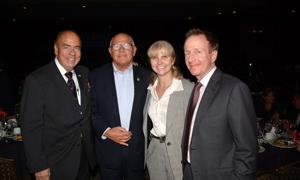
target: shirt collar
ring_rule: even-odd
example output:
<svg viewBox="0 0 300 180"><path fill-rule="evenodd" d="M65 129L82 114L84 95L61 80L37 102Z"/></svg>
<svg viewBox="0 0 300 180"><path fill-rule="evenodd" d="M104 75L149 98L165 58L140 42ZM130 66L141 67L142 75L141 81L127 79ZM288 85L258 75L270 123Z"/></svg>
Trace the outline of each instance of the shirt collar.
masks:
<svg viewBox="0 0 300 180"><path fill-rule="evenodd" d="M64 77L65 77L65 73L67 72L64 68L59 62L57 58L55 58L55 63L58 69L62 75ZM75 74L74 71L75 70L70 71L74 74Z"/></svg>
<svg viewBox="0 0 300 180"><path fill-rule="evenodd" d="M176 78L173 78L172 82L170 86L167 90L171 94L175 91L181 91L185 90L183 88L182 81ZM158 79L156 79L154 83L149 85L147 89L151 91L155 90L156 87L158 82Z"/></svg>
<svg viewBox="0 0 300 180"><path fill-rule="evenodd" d="M212 68L200 81L201 84L205 87L207 87L209 81L211 77L215 71L216 70L216 66Z"/></svg>
<svg viewBox="0 0 300 180"><path fill-rule="evenodd" d="M115 73L128 73L132 71L133 69L132 63L125 71L122 71L118 70L114 63L112 63L113 67L114 74Z"/></svg>

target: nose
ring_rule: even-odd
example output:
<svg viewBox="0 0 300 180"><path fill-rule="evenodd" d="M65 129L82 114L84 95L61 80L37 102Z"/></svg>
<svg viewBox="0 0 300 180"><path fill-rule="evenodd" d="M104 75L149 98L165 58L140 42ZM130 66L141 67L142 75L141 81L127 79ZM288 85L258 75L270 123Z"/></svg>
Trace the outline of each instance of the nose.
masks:
<svg viewBox="0 0 300 180"><path fill-rule="evenodd" d="M120 45L119 51L125 51L125 49L123 45Z"/></svg>
<svg viewBox="0 0 300 180"><path fill-rule="evenodd" d="M158 58L157 63L158 64L162 64L162 62L161 58Z"/></svg>
<svg viewBox="0 0 300 180"><path fill-rule="evenodd" d="M71 56L72 55L75 55L75 49L73 47L70 51Z"/></svg>
<svg viewBox="0 0 300 180"><path fill-rule="evenodd" d="M194 58L193 55L190 55L186 57L187 62L189 62L189 63L193 61Z"/></svg>

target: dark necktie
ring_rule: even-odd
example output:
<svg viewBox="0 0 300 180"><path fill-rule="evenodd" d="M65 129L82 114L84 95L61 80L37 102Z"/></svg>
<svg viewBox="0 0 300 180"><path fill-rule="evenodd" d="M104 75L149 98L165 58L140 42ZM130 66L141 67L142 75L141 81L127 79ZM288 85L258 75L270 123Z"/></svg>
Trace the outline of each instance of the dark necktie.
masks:
<svg viewBox="0 0 300 180"><path fill-rule="evenodd" d="M66 75L68 79L67 84L73 95L77 100L77 98L76 87L73 79L72 78L72 74L74 73L70 72L68 72L64 74Z"/></svg>
<svg viewBox="0 0 300 180"><path fill-rule="evenodd" d="M199 82L197 82L194 87L192 92L188 108L186 116L185 129L183 145L183 161L187 162L187 156L188 152L189 140L191 125L192 120L195 108L199 98L200 93L200 89L202 86L203 85Z"/></svg>

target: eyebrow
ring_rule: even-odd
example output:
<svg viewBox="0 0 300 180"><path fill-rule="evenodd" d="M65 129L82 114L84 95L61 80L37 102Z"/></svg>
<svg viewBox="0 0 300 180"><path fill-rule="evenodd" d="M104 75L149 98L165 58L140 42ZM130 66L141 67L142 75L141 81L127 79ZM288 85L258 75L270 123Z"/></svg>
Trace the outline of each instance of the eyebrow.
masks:
<svg viewBox="0 0 300 180"><path fill-rule="evenodd" d="M63 43L62 46L68 46L68 47L72 46L72 45L65 43ZM80 47L81 49L81 45L77 45L74 47Z"/></svg>
<svg viewBox="0 0 300 180"><path fill-rule="evenodd" d="M112 43L112 45L117 44L133 44L130 42L119 42L115 43Z"/></svg>

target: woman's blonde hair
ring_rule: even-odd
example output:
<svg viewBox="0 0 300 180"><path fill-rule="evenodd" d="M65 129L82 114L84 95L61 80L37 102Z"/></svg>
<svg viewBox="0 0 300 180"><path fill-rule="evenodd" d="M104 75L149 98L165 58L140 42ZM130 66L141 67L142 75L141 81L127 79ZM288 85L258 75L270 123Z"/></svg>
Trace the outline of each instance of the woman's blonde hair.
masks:
<svg viewBox="0 0 300 180"><path fill-rule="evenodd" d="M182 77L182 75L179 69L178 65L175 51L172 45L168 42L164 40L159 40L155 42L148 48L147 54L149 58L149 62L152 58L159 56L158 55L159 50L163 49L166 53L166 54L170 55L173 61L172 64L172 73L173 77L178 78L176 79L181 79ZM151 84L153 84L157 78L157 75L154 73L152 73L152 77Z"/></svg>

